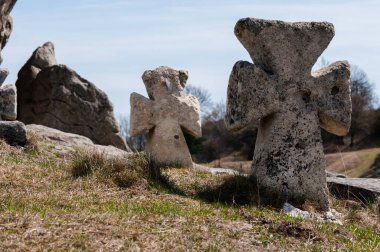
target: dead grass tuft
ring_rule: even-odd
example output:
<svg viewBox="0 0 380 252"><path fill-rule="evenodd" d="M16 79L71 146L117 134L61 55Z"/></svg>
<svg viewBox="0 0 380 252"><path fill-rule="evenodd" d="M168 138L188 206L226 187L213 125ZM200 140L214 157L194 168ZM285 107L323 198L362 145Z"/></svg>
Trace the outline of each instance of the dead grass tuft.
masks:
<svg viewBox="0 0 380 252"><path fill-rule="evenodd" d="M42 145L43 139L33 131L27 131L27 141L25 147L25 151L28 153L37 154L41 152L42 150Z"/></svg>
<svg viewBox="0 0 380 252"><path fill-rule="evenodd" d="M118 186L125 188L131 187L140 181L148 181L151 177L151 170L149 161L145 154L134 154L127 157L117 157L111 158L100 152L97 152L78 150L73 155L71 166L71 173L74 178L78 178L93 175L99 179L105 181L110 180Z"/></svg>

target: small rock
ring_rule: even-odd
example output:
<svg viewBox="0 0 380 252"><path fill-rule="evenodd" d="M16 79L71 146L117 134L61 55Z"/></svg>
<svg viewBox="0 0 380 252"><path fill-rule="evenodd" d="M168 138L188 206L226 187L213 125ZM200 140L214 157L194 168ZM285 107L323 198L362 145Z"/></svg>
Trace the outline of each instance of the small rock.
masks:
<svg viewBox="0 0 380 252"><path fill-rule="evenodd" d="M338 225L343 225L342 220L341 222L342 215L335 210L333 209L328 210L330 211L325 212L322 216L322 220L328 222L334 223Z"/></svg>
<svg viewBox="0 0 380 252"><path fill-rule="evenodd" d="M35 228L33 228L26 231L24 235L24 238L27 239L31 238L33 236L42 236L46 234L47 232L47 230L43 228L39 227Z"/></svg>
<svg viewBox="0 0 380 252"><path fill-rule="evenodd" d="M27 141L26 134L26 129L25 125L21 122L17 121L0 121L0 139L2 139L7 143L10 145L15 146L23 146L25 145Z"/></svg>
<svg viewBox="0 0 380 252"><path fill-rule="evenodd" d="M295 207L288 203L285 203L282 208L282 211L288 215L292 217L306 219L308 220L312 218L311 214L309 212L301 210Z"/></svg>

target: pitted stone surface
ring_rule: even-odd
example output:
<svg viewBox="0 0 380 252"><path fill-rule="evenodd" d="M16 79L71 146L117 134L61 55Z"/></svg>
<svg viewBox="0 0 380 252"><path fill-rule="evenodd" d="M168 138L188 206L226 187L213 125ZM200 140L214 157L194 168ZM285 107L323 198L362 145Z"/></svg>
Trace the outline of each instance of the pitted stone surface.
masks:
<svg viewBox="0 0 380 252"><path fill-rule="evenodd" d="M16 120L16 106L17 108L16 99L16 89L13 85L8 85L2 86L5 80L9 73L7 69L1 67L0 72L0 120L7 120L11 121ZM0 0L0 52L5 46L9 38L13 28L13 22L10 13L14 6L17 0ZM0 54L0 64L2 63L2 59Z"/></svg>
<svg viewBox="0 0 380 252"><path fill-rule="evenodd" d="M0 121L0 138L10 145L15 146L23 146L25 145L27 140L26 133L26 129L25 125L21 122L17 121Z"/></svg>
<svg viewBox="0 0 380 252"><path fill-rule="evenodd" d="M114 146L123 150L129 150L120 134L120 128L113 111L113 107L106 94L98 88L92 83L83 78L73 70L64 65L57 65L54 50L54 46L51 42L47 42L41 47L36 50L28 61L19 72L18 79L16 83L18 91L18 119L27 124L39 124L66 132L77 134L88 137L96 144Z"/></svg>
<svg viewBox="0 0 380 252"><path fill-rule="evenodd" d="M249 18L239 20L235 28L235 33L238 39L248 51L254 63L238 61L232 71L229 82L226 121L227 126L233 130L241 129L254 121L259 122L259 128L252 168L252 177L258 184L259 190L264 200L281 204L285 201L300 205L307 200L316 203L320 209L327 210L329 206L326 183L325 164L320 127L334 134L345 135L349 130L351 114L351 104L349 78L350 74L348 62L344 61L337 62L311 75L311 69L320 55L329 44L334 35L334 29L332 24L324 22L298 23L288 23L280 21L271 21Z"/></svg>
<svg viewBox="0 0 380 252"><path fill-rule="evenodd" d="M7 77L9 73L7 69L1 67L0 72L0 138L6 142L11 145L20 146L25 145L26 141L26 131L25 126L23 123L16 121L17 113L16 115L17 106L16 87L13 85L2 85ZM5 46L9 38L13 28L13 22L10 13L14 6L17 0L0 0L0 52ZM0 64L2 63L2 59L0 54Z"/></svg>
<svg viewBox="0 0 380 252"><path fill-rule="evenodd" d="M16 98L17 94L16 87L13 85L5 85L0 87L0 120L2 120L13 121L17 119L17 110L16 112L17 105Z"/></svg>
<svg viewBox="0 0 380 252"><path fill-rule="evenodd" d="M134 136L145 132L149 132L146 150L158 163L177 163L189 168L194 166L182 131L185 130L189 133L197 137L201 136L201 130L200 107L198 100L193 96L184 96L182 93L188 79L188 75L186 71L177 71L167 67L160 67L154 70L145 72L142 77L150 99L148 99L136 93L131 93L131 135Z"/></svg>

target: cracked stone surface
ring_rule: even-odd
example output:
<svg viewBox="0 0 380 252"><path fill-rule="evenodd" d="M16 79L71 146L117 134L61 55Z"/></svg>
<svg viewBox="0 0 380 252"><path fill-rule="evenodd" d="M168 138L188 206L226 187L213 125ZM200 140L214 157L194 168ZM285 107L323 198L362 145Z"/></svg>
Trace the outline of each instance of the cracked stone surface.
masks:
<svg viewBox="0 0 380 252"><path fill-rule="evenodd" d="M228 129L237 130L247 126L254 121L259 122L258 134L252 167L252 179L257 182L263 201L276 204L287 202L294 204L301 204L306 201L314 202L321 210L327 210L329 207L325 168L325 162L321 137L320 127L331 133L343 136L349 131L351 116L351 103L349 79L350 73L348 61L339 61L312 74L311 70L320 55L328 46L334 35L334 28L332 24L325 22L305 22L291 23L250 18L246 18L238 21L235 27L235 33L237 37L249 53L254 63L240 61L235 64L230 77L228 89L227 112L225 119Z"/></svg>
<svg viewBox="0 0 380 252"><path fill-rule="evenodd" d="M186 84L188 77L187 71L179 71L166 67L160 67L154 70L145 72L142 77L150 99L136 93L131 93L131 109L130 132L133 137L148 131L148 140L146 150L151 156L155 160L160 163L173 163L178 164L191 169L194 165L183 134L183 129L195 137L201 137L201 129L200 106L196 97L192 96L184 96L182 92Z"/></svg>
<svg viewBox="0 0 380 252"><path fill-rule="evenodd" d="M0 120L13 121L17 120L17 113L16 109L17 107L17 103L16 99L17 95L16 87L13 85L3 85L5 86L0 86Z"/></svg>
<svg viewBox="0 0 380 252"><path fill-rule="evenodd" d="M64 132L51 128L44 126L31 124L26 126L27 131L33 132L34 134L48 142L51 146L50 151L57 155L64 157L69 156L78 149L93 152L97 152L111 158L122 158L126 157L131 154L131 153L112 146L96 145L88 138L80 135L69 133Z"/></svg>
<svg viewBox="0 0 380 252"><path fill-rule="evenodd" d="M47 42L41 47L36 50L31 57L19 72L16 84L18 91L18 119L26 124L39 124L66 132L80 135L88 137L96 144L114 146L123 150L129 150L124 140L120 134L120 128L113 111L113 106L104 92L99 89L93 84L80 76L73 70L64 65L57 65L54 53L54 46L51 42Z"/></svg>

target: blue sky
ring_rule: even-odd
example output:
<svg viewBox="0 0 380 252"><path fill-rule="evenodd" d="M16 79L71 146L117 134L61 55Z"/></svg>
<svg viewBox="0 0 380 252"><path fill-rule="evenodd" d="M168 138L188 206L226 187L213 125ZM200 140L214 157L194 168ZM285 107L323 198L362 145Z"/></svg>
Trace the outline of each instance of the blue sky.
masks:
<svg viewBox="0 0 380 252"><path fill-rule="evenodd" d="M246 0L213 0L207 1L149 0L18 0L12 14L14 21L14 29L8 44L3 51L3 67L8 67L11 73L6 82L15 83L18 71L36 48L49 40L55 44L58 63L67 65L106 92L114 105L116 113L129 114L129 97L131 92L146 93L141 77L143 71L165 65L177 69L185 69L189 71L189 84L203 87L209 90L215 101L225 99L228 80L231 69L237 60L250 60L249 55L234 36L233 29L237 19L251 17L289 21L328 21L334 23L336 35L328 49L323 53L323 57L330 61L346 59L366 71L370 79L375 85L375 92L380 95L380 16L380 1L370 0L293 1L269 0L264 1Z"/></svg>

